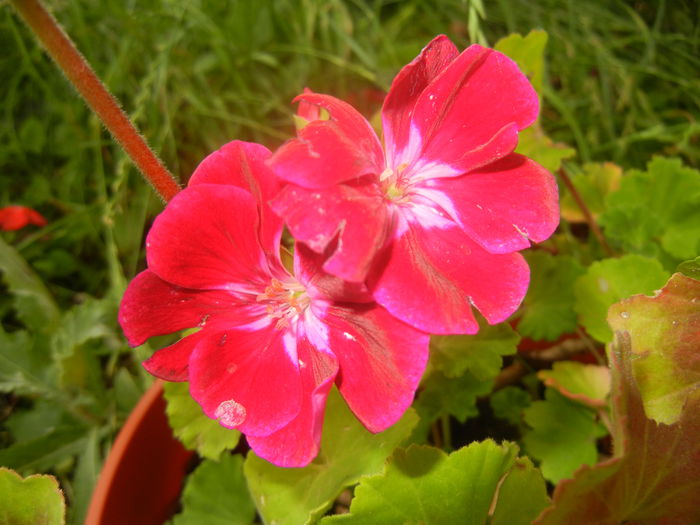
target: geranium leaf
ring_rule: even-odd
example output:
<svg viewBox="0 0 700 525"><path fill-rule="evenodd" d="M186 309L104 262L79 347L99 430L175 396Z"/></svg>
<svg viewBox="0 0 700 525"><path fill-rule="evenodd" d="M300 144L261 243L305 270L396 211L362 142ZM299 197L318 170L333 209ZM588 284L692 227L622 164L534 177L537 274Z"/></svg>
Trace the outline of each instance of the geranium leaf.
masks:
<svg viewBox="0 0 700 525"><path fill-rule="evenodd" d="M685 261L678 266L677 271L689 277L700 280L700 257L695 257L697 258L691 260Z"/></svg>
<svg viewBox="0 0 700 525"><path fill-rule="evenodd" d="M0 466L0 523L11 525L59 525L65 523L65 502L57 481L54 477L47 475L33 475L23 479L16 472Z"/></svg>
<svg viewBox="0 0 700 525"><path fill-rule="evenodd" d="M234 449L238 444L240 437L240 432L221 426L218 422L206 416L199 405L190 395L188 383L165 382L163 386L167 406L166 411L170 425L175 435L188 449L197 451L201 457L217 460L223 451Z"/></svg>
<svg viewBox="0 0 700 525"><path fill-rule="evenodd" d="M460 377L468 370L477 380L484 381L492 379L498 374L502 366L502 356L515 354L520 336L506 323L490 326L483 319L479 319L479 333L472 335L461 335L435 336L431 337L431 354L429 367L440 371L447 377Z"/></svg>
<svg viewBox="0 0 700 525"><path fill-rule="evenodd" d="M15 248L8 244L0 237L0 271L7 286L15 298L15 307L18 317L26 327L38 332L48 333L58 324L60 317L60 312L53 298L46 288L41 280L32 270Z"/></svg>
<svg viewBox="0 0 700 525"><path fill-rule="evenodd" d="M489 400L491 408L495 417L505 420L515 425L519 425L522 420L524 410L531 405L532 400L529 394L521 388L513 386L508 386L496 391L490 396Z"/></svg>
<svg viewBox="0 0 700 525"><path fill-rule="evenodd" d="M530 127L520 132L516 152L531 158L551 172L556 172L561 166L562 161L575 156L576 150L562 143L555 142L543 132L539 121Z"/></svg>
<svg viewBox="0 0 700 525"><path fill-rule="evenodd" d="M498 491L498 499L489 525L514 525L518 524L529 525L534 518L550 503L545 482L540 471L532 463L528 457L516 458L515 463L506 476Z"/></svg>
<svg viewBox="0 0 700 525"><path fill-rule="evenodd" d="M634 358L631 368L638 385L646 417L668 425L678 422L689 392L700 390L700 361L698 357L700 338L700 281L680 274L675 274L656 297L636 296L625 299L610 308L608 322L615 332L625 332L629 334L631 350Z"/></svg>
<svg viewBox="0 0 700 525"><path fill-rule="evenodd" d="M700 251L700 172L683 166L679 159L657 157L648 162L647 171L632 170L623 177L619 191L610 194L606 200L606 211L599 217L606 236L626 251L650 256L665 255L675 266L680 260L694 258Z"/></svg>
<svg viewBox="0 0 700 525"><path fill-rule="evenodd" d="M596 439L605 434L605 430L596 422L594 412L586 407L569 400L554 390L547 388L544 401L535 401L525 412L525 421L533 429L524 434L523 441L525 448L530 455L540 461L543 476L554 483L571 476L577 468L584 464L593 465L597 459Z"/></svg>
<svg viewBox="0 0 700 525"><path fill-rule="evenodd" d="M637 255L627 255L616 259L606 259L593 263L584 275L578 278L574 286L576 300L575 305L575 311L579 314L581 322L590 335L603 342L608 342L612 340L612 332L606 322L607 309L615 302L632 294L645 293L650 293L659 288L666 282L668 274L657 260L651 259Z"/></svg>
<svg viewBox="0 0 700 525"><path fill-rule="evenodd" d="M680 369L696 356L700 341L697 315L688 315L689 310L697 313L698 281L676 273L656 298L634 297L610 310L616 330L610 356L613 389L612 420L615 457L594 467L583 467L572 479L561 483L554 492L553 505L534 522L539 525L610 523L632 523L690 525L700 522L700 507L696 499L700 490L700 392L697 388L684 390L684 398L678 400L683 409L673 424L660 424L646 417L640 390L646 390L649 376L643 377L635 372L637 361L654 360L658 352ZM645 318L649 313L653 302L659 306L661 333L666 333L670 338L669 345L647 346L657 335L657 318L645 324L636 321L634 317ZM621 323L618 318L631 323Z"/></svg>
<svg viewBox="0 0 700 525"><path fill-rule="evenodd" d="M570 178L572 183L595 220L605 211L605 199L607 195L619 189L622 176L622 168L610 162L594 163L584 164L582 172L572 174ZM561 195L560 204L562 217L571 222L585 222L586 218L569 191Z"/></svg>
<svg viewBox="0 0 700 525"><path fill-rule="evenodd" d="M255 508L248 491L242 470L243 458L238 455L222 455L218 461L204 460L189 477L183 491L182 502L183 508L182 512L174 517L172 525L248 525L254 522L255 516Z"/></svg>
<svg viewBox="0 0 700 525"><path fill-rule="evenodd" d="M52 392L52 387L56 382L56 368L49 357L48 338L39 334L31 334L25 330L6 334L0 327L0 370L0 392L14 392L18 394L47 394Z"/></svg>
<svg viewBox="0 0 700 525"><path fill-rule="evenodd" d="M26 441L15 443L8 447L0 450L0 464L17 470L23 473L49 470L60 462L82 452L85 448L87 428L74 424L70 425L63 424L43 435Z"/></svg>
<svg viewBox="0 0 700 525"><path fill-rule="evenodd" d="M528 263L531 269L531 278L530 285L521 310L522 314L517 326L518 332L523 336L536 340L543 340L554 341L563 334L573 332L577 326L577 318L573 308L575 299L573 289L573 284L578 277L584 273L584 268L572 257L564 255L554 257L547 252L532 252L527 255Z"/></svg>
<svg viewBox="0 0 700 525"><path fill-rule="evenodd" d="M279 468L258 457L251 450L245 462L244 471L248 484L259 513L266 523L289 524L296 525L315 522L326 511L343 488L356 483L362 476L374 474L380 471L387 457L411 432L417 421L414 410L409 409L399 422L382 433L372 434L365 429L349 410L334 388L328 398L320 452L311 464L303 468Z"/></svg>
<svg viewBox="0 0 700 525"><path fill-rule="evenodd" d="M610 377L609 370L606 366L588 365L571 361L554 362L552 370L542 370L537 374L546 386L556 389L561 394L570 399L594 408L605 407L607 403L607 397L610 391Z"/></svg>
<svg viewBox="0 0 700 525"><path fill-rule="evenodd" d="M324 525L373 523L378 524L409 523L434 524L458 523L468 525L489 524L489 512L495 500L499 523L504 523L508 513L514 518L512 524L527 524L547 504L543 480L526 485L515 475L504 492L497 491L503 477L521 468L525 463L516 461L518 450L516 445L508 443L499 446L490 440L479 443L474 443L448 455L436 448L416 445L395 452L382 474L362 479L358 486L348 514L326 517L320 522ZM525 497L532 506L523 508L514 506ZM516 485L521 494L513 493ZM532 478L538 477L536 471Z"/></svg>

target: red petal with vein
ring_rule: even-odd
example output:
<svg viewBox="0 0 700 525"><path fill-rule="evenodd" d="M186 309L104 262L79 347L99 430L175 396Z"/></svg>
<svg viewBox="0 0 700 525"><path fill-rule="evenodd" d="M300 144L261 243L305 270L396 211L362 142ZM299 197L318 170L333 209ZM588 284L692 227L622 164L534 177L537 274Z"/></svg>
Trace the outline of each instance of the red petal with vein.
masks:
<svg viewBox="0 0 700 525"><path fill-rule="evenodd" d="M332 120L315 121L307 125L298 132L298 138L290 140L277 150L271 164L274 171L283 180L308 188L327 188L346 181L356 180L363 176L381 171L358 147L358 142L365 139L361 137L354 137Z"/></svg>
<svg viewBox="0 0 700 525"><path fill-rule="evenodd" d="M340 371L336 382L341 393L355 415L372 432L383 431L397 421L412 402L417 387L427 364L429 335L413 328L398 320L383 309L375 305L349 307L330 306L322 319L328 326L328 342L340 365Z"/></svg>
<svg viewBox="0 0 700 525"><path fill-rule="evenodd" d="M409 138L411 115L418 96L428 85L459 53L455 45L444 35L439 35L428 44L414 60L402 68L393 81L389 92L382 107L382 122L388 159L394 159L397 152L405 148L408 143Z"/></svg>
<svg viewBox="0 0 700 525"><path fill-rule="evenodd" d="M529 240L540 242L548 238L554 231L559 223L558 192L554 177L540 165L522 156L513 154L485 168L461 177L433 179L425 183L425 187L442 192L451 202L455 218L470 237L491 253L508 253L529 247Z"/></svg>
<svg viewBox="0 0 700 525"><path fill-rule="evenodd" d="M376 253L386 241L388 224L386 207L377 184L366 184L361 186L340 185L322 190L309 190L292 185L286 186L271 204L274 211L285 218L288 228L296 239L303 242L318 253L324 252L333 241L338 241L323 266L327 271L347 280L358 282L364 280Z"/></svg>
<svg viewBox="0 0 700 525"><path fill-rule="evenodd" d="M382 273L373 277L374 298L398 318L426 332L437 334L463 333L472 334L478 332L478 325L471 310L471 303L481 312L490 324L501 322L515 311L524 297L529 281L529 268L521 255L517 253L496 255L488 253L472 241L457 227L445 229L433 228L425 230L411 225L404 234L394 241Z"/></svg>
<svg viewBox="0 0 700 525"><path fill-rule="evenodd" d="M338 370L338 363L331 355L316 351L306 339L299 339L297 347L299 359L306 365L300 368L302 387L302 405L299 414L286 426L267 436L262 437L248 436L247 441L257 455L281 467L304 467L318 454L327 397Z"/></svg>
<svg viewBox="0 0 700 525"><path fill-rule="evenodd" d="M226 428L236 428L248 435L266 436L282 428L298 415L301 408L302 386L296 355L296 343L293 335L285 330L278 330L272 322L269 327L250 331L242 329L230 329L203 339L195 348L191 355L189 367L190 393L210 418L217 419Z"/></svg>
<svg viewBox="0 0 700 525"><path fill-rule="evenodd" d="M276 194L279 190L279 181L267 164L268 160L271 156L271 152L265 147L258 144L240 141L232 141L206 157L199 165L190 178L188 186L192 186L200 184L220 184L237 186L249 191L254 195L260 204L262 221L261 236L265 249L271 253L275 253L278 248L284 221L270 212L268 203Z"/></svg>
<svg viewBox="0 0 700 525"><path fill-rule="evenodd" d="M161 214L157 217L147 237L147 257L150 270L166 281L186 288L238 290L252 283L268 283L270 274L266 257L262 250L255 226L258 222L258 206L251 194L237 187L214 184L199 184L187 188L176 195Z"/></svg>
<svg viewBox="0 0 700 525"><path fill-rule="evenodd" d="M119 322L131 346L137 346L144 343L150 337L167 334L199 326L220 316L231 318L238 312L231 309L232 295L224 291L203 291L187 289L176 286L162 280L150 270L144 270L131 281L121 301L119 312ZM242 319L236 319L236 325L251 321L251 316L245 316L241 310Z"/></svg>
<svg viewBox="0 0 700 525"><path fill-rule="evenodd" d="M187 336L175 343L169 346L156 351L151 357L142 363L145 369L154 376L167 381L187 381L189 377L189 361L191 354L195 347L204 337L212 335L210 331L201 330L193 334Z"/></svg>
<svg viewBox="0 0 700 525"><path fill-rule="evenodd" d="M373 297L364 282L350 282L323 271L324 256L314 252L302 243L298 243L295 247L294 256L294 272L296 277L305 287L307 293L312 300L319 300L325 304L329 301L340 302L365 303L374 303Z"/></svg>
<svg viewBox="0 0 700 525"><path fill-rule="evenodd" d="M474 44L464 51L423 91L415 105L413 121L422 140L423 151L421 158L447 164L465 171L478 167L511 153L517 143L516 130L524 129L535 121L539 108L538 97L527 78L513 61L501 53Z"/></svg>

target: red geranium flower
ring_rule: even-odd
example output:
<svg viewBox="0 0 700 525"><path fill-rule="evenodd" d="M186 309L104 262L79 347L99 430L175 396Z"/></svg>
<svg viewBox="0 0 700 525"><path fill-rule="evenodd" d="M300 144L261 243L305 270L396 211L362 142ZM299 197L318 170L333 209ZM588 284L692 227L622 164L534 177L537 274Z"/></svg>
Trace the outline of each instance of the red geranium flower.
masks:
<svg viewBox="0 0 700 525"><path fill-rule="evenodd" d="M21 229L30 224L42 227L47 224L46 219L36 211L28 207L16 205L11 205L0 209L0 229L4 231L12 231Z"/></svg>
<svg viewBox="0 0 700 525"><path fill-rule="evenodd" d="M321 257L301 245L294 253L295 276L283 267L279 254L282 223L264 204L277 191L277 180L265 163L271 154L264 146L234 141L206 158L193 174L188 187L179 193L156 219L146 241L148 268L131 281L120 306L119 320L130 343L137 346L150 337L195 327L200 329L156 353L143 364L150 373L169 381L190 381L190 393L207 415L227 427L241 430L256 453L279 466L304 466L317 454L326 396L334 381L355 414L370 431L379 432L394 423L409 406L426 363L428 335L402 323L376 304L361 285L350 285L319 270Z"/></svg>
<svg viewBox="0 0 700 525"><path fill-rule="evenodd" d="M349 281L368 283L377 302L401 319L430 333L475 333L479 328L470 307L475 306L491 324L506 319L522 302L529 280L529 268L518 251L549 237L558 225L558 194L553 176L529 158L513 153L520 130L532 124L538 114L538 96L514 62L501 53L473 44L461 54L445 36L439 36L396 76L382 108L384 149L368 122L349 105L328 95L305 93L296 98L310 116L309 104L324 108L331 118L311 121L275 153L271 166L286 184L271 206L285 219L294 237L318 253L328 254L323 269Z"/></svg>

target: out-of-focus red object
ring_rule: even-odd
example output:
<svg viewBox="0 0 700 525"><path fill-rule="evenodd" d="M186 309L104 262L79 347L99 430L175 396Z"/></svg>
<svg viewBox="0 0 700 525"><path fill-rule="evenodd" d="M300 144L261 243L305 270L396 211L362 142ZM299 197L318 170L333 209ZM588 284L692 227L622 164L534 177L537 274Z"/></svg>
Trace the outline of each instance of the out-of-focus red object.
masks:
<svg viewBox="0 0 700 525"><path fill-rule="evenodd" d="M165 401L162 395L162 381L158 380L145 394L134 409L120 432L104 465L92 496L85 525L162 525L176 510L187 468L193 452L186 450L172 434L165 412Z"/></svg>
<svg viewBox="0 0 700 525"><path fill-rule="evenodd" d="M47 224L46 219L36 211L28 207L17 205L11 205L0 209L0 230L7 231L11 231L18 230L30 224L42 227Z"/></svg>

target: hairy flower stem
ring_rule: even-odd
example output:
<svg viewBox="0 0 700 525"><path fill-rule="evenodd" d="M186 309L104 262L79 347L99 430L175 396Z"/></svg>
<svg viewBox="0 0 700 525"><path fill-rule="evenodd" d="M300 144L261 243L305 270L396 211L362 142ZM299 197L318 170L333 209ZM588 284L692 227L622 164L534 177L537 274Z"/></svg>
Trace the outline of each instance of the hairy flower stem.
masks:
<svg viewBox="0 0 700 525"><path fill-rule="evenodd" d="M597 239L608 256L615 256L613 251L607 242L599 226L593 217L589 209L582 198L565 169L561 167L558 172L567 189L571 194L577 205L583 214L589 227L594 235Z"/></svg>
<svg viewBox="0 0 700 525"><path fill-rule="evenodd" d="M9 0L52 58L121 146L146 178L165 201L169 201L180 189L178 182L150 148L120 107L116 99L112 96L67 35L53 17L38 0Z"/></svg>

